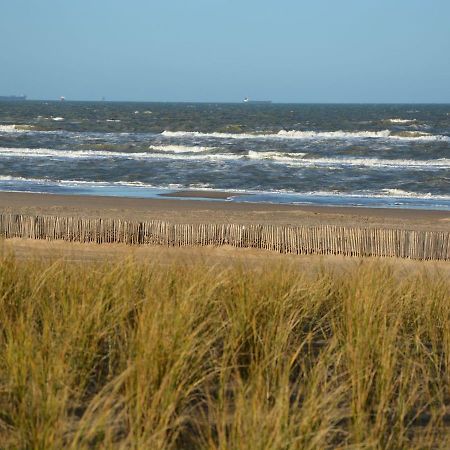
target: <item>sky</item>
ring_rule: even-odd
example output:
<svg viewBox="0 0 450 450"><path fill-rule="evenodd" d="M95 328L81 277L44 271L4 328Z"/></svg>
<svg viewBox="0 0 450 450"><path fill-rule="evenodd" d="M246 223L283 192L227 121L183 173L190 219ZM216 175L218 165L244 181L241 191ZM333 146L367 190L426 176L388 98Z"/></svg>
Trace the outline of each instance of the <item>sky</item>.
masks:
<svg viewBox="0 0 450 450"><path fill-rule="evenodd" d="M239 102L247 96L255 100L300 103L450 103L450 0L114 0L0 0L0 95L25 94L32 99L56 99L63 95L69 100L79 100L156 101Z"/></svg>

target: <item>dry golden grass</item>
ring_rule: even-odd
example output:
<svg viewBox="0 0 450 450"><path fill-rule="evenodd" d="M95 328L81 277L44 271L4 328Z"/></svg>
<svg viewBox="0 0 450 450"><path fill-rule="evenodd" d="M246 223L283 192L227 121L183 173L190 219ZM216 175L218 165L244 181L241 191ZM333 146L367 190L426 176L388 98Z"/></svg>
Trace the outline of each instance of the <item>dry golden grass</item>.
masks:
<svg viewBox="0 0 450 450"><path fill-rule="evenodd" d="M166 266L129 259L120 263L78 263L17 260L8 255L0 259L0 448L60 449L107 448L166 449L318 449L335 448L382 449L446 448L450 447L450 282L446 274L424 268L405 276L387 262L364 262L339 270L318 264L308 270L277 262L251 271L240 265L208 267L200 262L192 264L174 263Z"/></svg>

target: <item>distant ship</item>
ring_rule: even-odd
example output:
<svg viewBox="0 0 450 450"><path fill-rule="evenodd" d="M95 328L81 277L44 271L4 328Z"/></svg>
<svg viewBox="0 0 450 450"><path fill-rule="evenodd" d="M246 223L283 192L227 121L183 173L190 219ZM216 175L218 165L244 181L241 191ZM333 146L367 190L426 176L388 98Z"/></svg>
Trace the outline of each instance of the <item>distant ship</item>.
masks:
<svg viewBox="0 0 450 450"><path fill-rule="evenodd" d="M273 102L269 100L263 100L265 101L259 100L261 101L251 100L247 97L245 97L243 101L244 103L255 104L270 104Z"/></svg>
<svg viewBox="0 0 450 450"><path fill-rule="evenodd" d="M22 95L20 96L0 96L0 101L24 101L28 98L27 97L26 95Z"/></svg>

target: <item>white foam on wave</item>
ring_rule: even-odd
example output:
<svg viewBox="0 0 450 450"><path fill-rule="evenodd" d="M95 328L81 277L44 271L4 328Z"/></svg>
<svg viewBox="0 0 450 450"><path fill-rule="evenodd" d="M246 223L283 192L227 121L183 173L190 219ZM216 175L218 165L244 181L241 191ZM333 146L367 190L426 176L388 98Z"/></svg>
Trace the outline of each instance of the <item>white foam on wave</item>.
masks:
<svg viewBox="0 0 450 450"><path fill-rule="evenodd" d="M60 180L37 178L28 178L17 176L10 176L0 175L0 182L25 183L31 183L41 185L70 186L84 186L82 185L97 187L124 186L140 188L159 188L157 186L137 181L122 181L108 182L96 181L74 180ZM172 188L176 188L181 187L178 185L172 185Z"/></svg>
<svg viewBox="0 0 450 450"><path fill-rule="evenodd" d="M263 160L268 159L266 160L283 161L294 161L303 157L307 154L306 153L278 152L259 152L250 150L247 156L251 159Z"/></svg>
<svg viewBox="0 0 450 450"><path fill-rule="evenodd" d="M450 195L441 195L429 193L421 193L410 191L406 191L399 189L382 189L381 191L373 192L364 191L351 193L347 193L338 191L314 191L302 193L295 193L295 194L312 196L329 197L337 196L356 198L383 198L406 199L425 199L450 201Z"/></svg>
<svg viewBox="0 0 450 450"><path fill-rule="evenodd" d="M392 118L384 120L393 124L404 124L413 123L417 122L417 119L409 119L395 118Z"/></svg>
<svg viewBox="0 0 450 450"><path fill-rule="evenodd" d="M367 131L363 132L345 132L341 131L331 132L301 131L291 130L292 131L282 130L277 133L262 133L258 134L244 133L223 133L217 132L205 133L193 131L164 131L160 134L165 137L184 138L202 138L235 139L316 139L320 138L327 139L352 138L383 137L387 137L390 135L390 131L386 130L378 132L371 132Z"/></svg>
<svg viewBox="0 0 450 450"><path fill-rule="evenodd" d="M355 139L378 138L385 138L390 137L390 130L374 131L362 131L354 132L336 131L326 132L306 131L302 131L290 130L292 131L281 130L275 136L283 138L300 139Z"/></svg>
<svg viewBox="0 0 450 450"><path fill-rule="evenodd" d="M205 138L228 139L279 140L279 139L318 140L345 140L378 139L384 139L416 141L445 141L450 142L450 136L438 135L433 135L422 133L414 133L410 135L399 135L393 134L390 130L372 131L331 131L327 132L287 130L282 130L277 133L268 134L232 133L219 133L217 132L205 133L193 131L163 131L160 135L170 138Z"/></svg>
<svg viewBox="0 0 450 450"><path fill-rule="evenodd" d="M18 125L14 124L6 125L1 125L0 123L0 133L22 133L29 132L30 130L22 127L26 127L26 125Z"/></svg>
<svg viewBox="0 0 450 450"><path fill-rule="evenodd" d="M18 176L14 176L0 175L0 182L20 182L40 184L47 185L62 185L60 186L68 185L75 186L90 185L98 187L107 187L115 185L120 186L138 187L147 188L157 188L159 187L151 184L135 181L122 181L108 182L96 181L74 180L59 180L39 178L27 178ZM174 183L170 188L176 188L181 187Z"/></svg>
<svg viewBox="0 0 450 450"><path fill-rule="evenodd" d="M52 117L52 120L55 121L63 121L65 120L64 117Z"/></svg>
<svg viewBox="0 0 450 450"><path fill-rule="evenodd" d="M114 133L106 133L84 132L77 132L62 130L40 130L35 128L35 125L30 125L24 124L20 125L16 124L8 125L0 125L0 133L31 133L39 135L63 135L72 136L77 138L85 135L87 136L100 134L101 135L111 135Z"/></svg>
<svg viewBox="0 0 450 450"><path fill-rule="evenodd" d="M218 153L214 154L202 153L163 153L157 152L153 153L137 152L121 152L93 150L60 150L40 148L18 148L0 147L0 156L8 157L37 158L45 157L59 159L104 159L111 158L134 159L159 159L205 161L232 161L249 159L254 160L270 160L277 164L301 167L311 167L336 168L348 166L376 168L409 169L428 169L432 170L441 169L450 169L450 158L444 158L427 160L363 158L354 157L350 158L304 158L304 153L262 152L250 151L246 154Z"/></svg>
<svg viewBox="0 0 450 450"><path fill-rule="evenodd" d="M168 159L191 160L233 160L242 159L244 155L228 154L185 154L167 153L127 152L119 152L99 150L60 150L41 148L14 148L0 147L0 156L13 157L50 157L64 159L100 159L111 158L134 159Z"/></svg>
<svg viewBox="0 0 450 450"><path fill-rule="evenodd" d="M396 197L407 198L413 198L418 196L419 194L412 192L396 188L385 188L387 189L382 189L382 192L387 195ZM434 198L433 194L429 193L423 193L425 194L420 194L420 198ZM440 196L446 198L450 199L450 196Z"/></svg>
<svg viewBox="0 0 450 450"><path fill-rule="evenodd" d="M450 169L450 159L444 158L429 160L384 159L375 158L319 158L315 159L311 158L304 158L297 160L285 161L288 165L303 166L331 167L340 166L353 166L379 168L419 168L424 169L428 168L437 169Z"/></svg>
<svg viewBox="0 0 450 450"><path fill-rule="evenodd" d="M101 158L119 156L128 156L132 157L139 154L102 151L80 150L68 151L70 150L59 150L43 148L12 148L0 147L0 156L13 157L51 157L68 159L73 158Z"/></svg>
<svg viewBox="0 0 450 450"><path fill-rule="evenodd" d="M107 188L114 187L123 187L141 189L149 189L161 191L182 189L197 190L219 191L223 191L223 189L216 189L207 183L196 183L185 186L177 183L169 183L163 186L139 181L129 181L121 180L108 182L104 181L67 180L36 178L28 178L17 176L10 176L0 175L0 182L32 184L46 186L79 187ZM242 191L243 193L247 191Z"/></svg>
<svg viewBox="0 0 450 450"><path fill-rule="evenodd" d="M277 133L223 133L217 132L205 133L193 131L164 131L159 135L166 138L206 139L204 138L236 140L295 140L318 141L335 140L346 141L372 139L386 140L407 141L413 142L417 141L432 142L450 142L450 136L444 135L434 135L423 132L406 132L397 133L389 130L373 131L314 131L282 130ZM0 125L0 133L27 133L32 132L36 134L57 134L72 135L76 137L100 135L98 136L115 136L113 135L125 136L133 133L123 132L118 133L80 132L75 132L64 130L35 130L32 125L21 125L9 124L7 125ZM55 117L51 120L64 120L64 118ZM149 133L134 133L145 135ZM107 121L113 121L113 119L107 119Z"/></svg>
<svg viewBox="0 0 450 450"><path fill-rule="evenodd" d="M171 145L151 145L148 149L158 152L183 153L203 153L215 150L215 147L197 146L172 145Z"/></svg>
<svg viewBox="0 0 450 450"><path fill-rule="evenodd" d="M5 175L0 175L0 181L34 181L34 179L25 178L21 177L16 177Z"/></svg>

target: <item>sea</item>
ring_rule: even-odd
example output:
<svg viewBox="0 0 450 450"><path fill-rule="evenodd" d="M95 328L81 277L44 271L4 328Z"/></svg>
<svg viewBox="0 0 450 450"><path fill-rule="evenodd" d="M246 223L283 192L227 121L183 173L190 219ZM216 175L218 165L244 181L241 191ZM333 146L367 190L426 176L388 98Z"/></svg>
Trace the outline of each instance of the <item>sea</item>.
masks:
<svg viewBox="0 0 450 450"><path fill-rule="evenodd" d="M157 198L160 194L183 190L210 191L230 191L234 193L227 201L301 204L450 210L450 105L308 104L76 102L23 101L19 102L0 102L0 190L5 191L149 198Z"/></svg>

